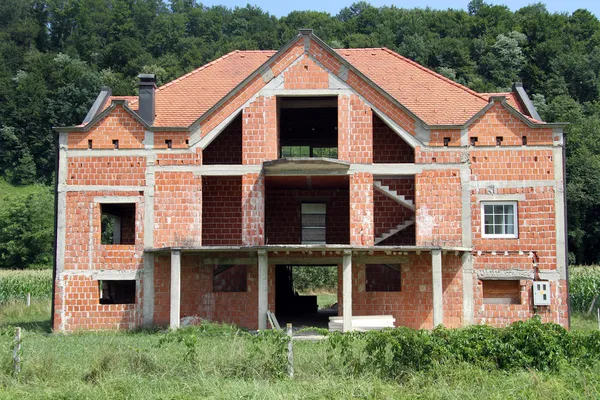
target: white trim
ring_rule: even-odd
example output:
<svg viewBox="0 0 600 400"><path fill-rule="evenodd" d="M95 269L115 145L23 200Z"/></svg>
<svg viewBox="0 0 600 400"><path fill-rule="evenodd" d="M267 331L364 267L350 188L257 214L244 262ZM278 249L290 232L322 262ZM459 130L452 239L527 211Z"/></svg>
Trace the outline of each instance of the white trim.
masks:
<svg viewBox="0 0 600 400"><path fill-rule="evenodd" d="M481 201L480 209L481 215L481 238L499 239L503 238L516 239L518 238L518 201ZM513 205L513 210L514 234L485 234L485 212L484 207L487 205ZM506 223L503 224L506 226Z"/></svg>

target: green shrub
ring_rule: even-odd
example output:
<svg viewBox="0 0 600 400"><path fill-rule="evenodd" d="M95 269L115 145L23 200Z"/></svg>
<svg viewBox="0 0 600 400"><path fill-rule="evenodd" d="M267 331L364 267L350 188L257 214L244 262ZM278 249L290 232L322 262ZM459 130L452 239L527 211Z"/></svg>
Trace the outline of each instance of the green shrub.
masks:
<svg viewBox="0 0 600 400"><path fill-rule="evenodd" d="M517 322L505 328L494 328L487 326L473 326L462 329L449 329L438 327L432 331L424 330L415 330L403 327L378 331L345 334L332 332L329 337L329 355L330 365L335 368L341 367L345 372L353 375L370 374L384 378L399 379L412 372L428 370L437 365L466 362L489 370L494 369L507 371L521 369L544 371L558 371L564 363L582 363L588 365L600 360L600 332L571 332L556 324L550 323L542 323L538 317L525 321Z"/></svg>
<svg viewBox="0 0 600 400"><path fill-rule="evenodd" d="M307 267L304 266L300 267L292 267L292 273L294 285L294 289L299 292L303 292L321 290L333 291L337 288L338 280L338 272L336 266L321 266Z"/></svg>
<svg viewBox="0 0 600 400"><path fill-rule="evenodd" d="M594 297L600 294L600 266L571 266L569 272L570 272L569 281L569 292L571 303L572 311L587 313L593 301ZM595 308L600 307L600 297L596 302Z"/></svg>
<svg viewBox="0 0 600 400"><path fill-rule="evenodd" d="M52 270L0 270L0 304L9 301L19 299L24 299L27 293L31 293L32 298L51 297L52 291Z"/></svg>

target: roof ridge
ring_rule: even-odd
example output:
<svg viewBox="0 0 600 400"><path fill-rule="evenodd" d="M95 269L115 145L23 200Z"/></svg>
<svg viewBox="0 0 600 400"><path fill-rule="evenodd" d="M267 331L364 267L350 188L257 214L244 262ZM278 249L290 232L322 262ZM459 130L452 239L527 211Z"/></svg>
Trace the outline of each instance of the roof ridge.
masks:
<svg viewBox="0 0 600 400"><path fill-rule="evenodd" d="M423 66L418 63L403 56L393 51L386 47L383 47L382 50L424 71L437 78L453 85L458 88L487 102L490 101L479 93L472 90L467 87L456 82L430 69Z"/></svg>

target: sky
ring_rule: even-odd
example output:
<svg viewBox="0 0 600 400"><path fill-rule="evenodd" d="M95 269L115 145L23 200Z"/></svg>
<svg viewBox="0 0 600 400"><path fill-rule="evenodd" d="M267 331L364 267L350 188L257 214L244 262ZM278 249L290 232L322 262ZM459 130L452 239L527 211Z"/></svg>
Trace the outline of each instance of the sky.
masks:
<svg viewBox="0 0 600 400"><path fill-rule="evenodd" d="M296 10L308 10L325 11L335 16L341 9L350 5L357 0L305 0L301 2L276 0L204 0L200 2L206 6L219 5L224 5L232 8L238 6L242 7L249 3L255 5L277 17L285 16L290 12ZM487 0L486 3L493 4L507 5L513 11L517 10L532 3L540 2L544 3L550 12L564 12L571 13L580 8L585 8L600 18L600 0L536 0ZM400 8L422 8L429 7L435 9L466 9L468 4L469 0L404 0L400 1L388 0L366 0L375 7L395 5Z"/></svg>

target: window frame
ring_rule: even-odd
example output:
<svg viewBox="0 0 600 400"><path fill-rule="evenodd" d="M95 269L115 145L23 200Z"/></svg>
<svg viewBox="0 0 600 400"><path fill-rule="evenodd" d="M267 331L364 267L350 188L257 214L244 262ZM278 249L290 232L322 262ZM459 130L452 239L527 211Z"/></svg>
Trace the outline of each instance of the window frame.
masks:
<svg viewBox="0 0 600 400"><path fill-rule="evenodd" d="M518 201L511 200L513 201L481 201L480 207L481 227L481 237L491 239L517 239L519 236L518 228L519 224L518 215ZM485 205L503 205L501 206L512 205L513 207L513 219L514 233L510 234L502 233L504 234L487 234L485 230L486 225L485 220L486 215L485 210ZM507 224L503 223L505 232Z"/></svg>

